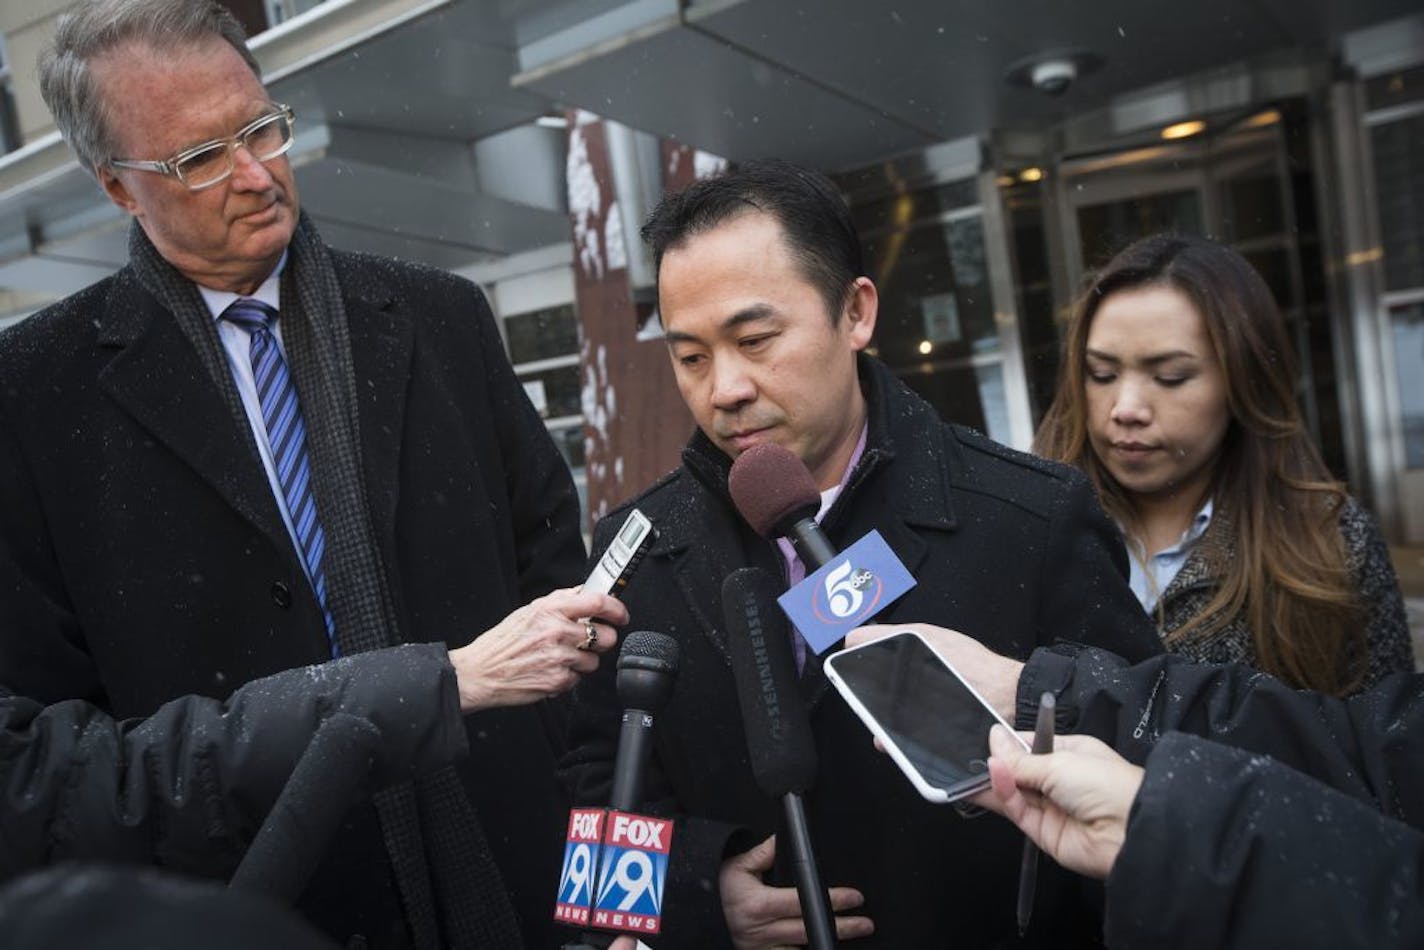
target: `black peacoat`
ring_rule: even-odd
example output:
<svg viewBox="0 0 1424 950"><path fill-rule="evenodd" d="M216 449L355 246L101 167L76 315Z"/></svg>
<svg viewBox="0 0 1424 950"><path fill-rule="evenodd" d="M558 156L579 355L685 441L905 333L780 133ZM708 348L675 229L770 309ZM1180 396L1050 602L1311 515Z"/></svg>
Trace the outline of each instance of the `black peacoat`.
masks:
<svg viewBox="0 0 1424 950"><path fill-rule="evenodd" d="M236 424L177 323L126 268L0 335L0 682L41 703L83 699L116 718L141 717L185 693L222 698L249 680L328 658L322 617L276 506L250 432ZM332 251L350 327L367 499L400 626L392 640L464 645L517 606L555 587L577 583L584 559L577 498L570 474L508 365L490 309L474 284L433 269ZM543 934L557 881L563 798L554 776L557 741L538 706L478 713L466 719L471 751L461 770L528 933ZM383 874L378 839L360 845L348 834L316 882L328 919L356 918L380 896L369 882ZM231 871L200 852L186 857L191 870L220 876Z"/></svg>
<svg viewBox="0 0 1424 950"><path fill-rule="evenodd" d="M1124 548L1081 473L1007 449L970 430L942 423L934 411L875 360L862 357L860 374L870 413L866 450L822 524L833 545L844 547L876 528L919 584L878 616L879 622L932 622L967 632L1000 653L1025 659L1036 646L1061 639L1092 643L1141 659L1160 652L1160 642L1127 585ZM658 717L648 787L651 808L677 815L660 947L727 946L716 877L721 860L777 830L779 806L760 793L752 777L727 649L720 593L723 577L739 567L756 564L785 577L780 553L739 519L726 492L729 459L698 432L685 450L683 466L632 501L661 532L624 591L632 627L666 633L680 642L681 662L670 707ZM807 800L822 878L828 886L847 885L862 889L877 934L856 947L985 947L1012 940L1021 837L997 816L965 817L921 799L812 663L801 680L819 754L819 774ZM578 686L564 773L582 802L606 803L621 714L611 670L601 670ZM1043 863L1038 914L1029 936L1056 946L1096 938L1097 921L1081 902L1080 882ZM595 556L606 547L627 511L619 508L595 528Z"/></svg>

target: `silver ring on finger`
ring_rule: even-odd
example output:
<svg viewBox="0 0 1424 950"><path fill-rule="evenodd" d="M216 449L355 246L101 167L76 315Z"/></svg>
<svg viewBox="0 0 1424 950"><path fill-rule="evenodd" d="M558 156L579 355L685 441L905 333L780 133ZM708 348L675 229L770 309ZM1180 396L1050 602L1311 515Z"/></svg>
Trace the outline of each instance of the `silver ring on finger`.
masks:
<svg viewBox="0 0 1424 950"><path fill-rule="evenodd" d="M584 651L589 651L593 650L597 643L598 637L598 633L593 621L586 617L582 622L586 636L585 640L578 644L577 649Z"/></svg>

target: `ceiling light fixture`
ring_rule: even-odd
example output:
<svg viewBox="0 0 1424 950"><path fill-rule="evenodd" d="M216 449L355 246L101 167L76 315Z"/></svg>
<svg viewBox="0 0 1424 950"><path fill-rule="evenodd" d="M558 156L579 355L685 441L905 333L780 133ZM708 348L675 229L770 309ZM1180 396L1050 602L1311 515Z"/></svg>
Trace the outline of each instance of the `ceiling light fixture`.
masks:
<svg viewBox="0 0 1424 950"><path fill-rule="evenodd" d="M1162 140L1178 140L1199 134L1206 130L1206 123L1201 120L1190 120L1173 124L1166 127L1160 133Z"/></svg>
<svg viewBox="0 0 1424 950"><path fill-rule="evenodd" d="M1084 49L1066 49L1040 53L1017 61L1009 66L1005 73L1005 80L1010 84L1034 89L1046 95L1057 97L1063 95L1081 78L1101 68L1104 59L1100 56Z"/></svg>

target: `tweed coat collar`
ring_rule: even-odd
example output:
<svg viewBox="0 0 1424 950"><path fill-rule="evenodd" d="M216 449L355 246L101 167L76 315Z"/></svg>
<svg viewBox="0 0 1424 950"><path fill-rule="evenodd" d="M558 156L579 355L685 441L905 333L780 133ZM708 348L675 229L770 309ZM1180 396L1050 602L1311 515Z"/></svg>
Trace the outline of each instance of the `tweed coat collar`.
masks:
<svg viewBox="0 0 1424 950"><path fill-rule="evenodd" d="M219 426L200 422L229 416L222 397L191 343L172 316L126 267L117 274L105 305L96 316L96 345L100 353L99 383L103 390L161 444L191 467L216 493L282 551L292 548L269 485L251 431L244 426ZM364 259L331 252L341 280L358 386L358 411L366 479L375 531L386 542L394 536L400 448L414 337L410 322L392 311L396 300L389 286L379 279L379 269L363 264ZM216 385L233 386L229 377Z"/></svg>

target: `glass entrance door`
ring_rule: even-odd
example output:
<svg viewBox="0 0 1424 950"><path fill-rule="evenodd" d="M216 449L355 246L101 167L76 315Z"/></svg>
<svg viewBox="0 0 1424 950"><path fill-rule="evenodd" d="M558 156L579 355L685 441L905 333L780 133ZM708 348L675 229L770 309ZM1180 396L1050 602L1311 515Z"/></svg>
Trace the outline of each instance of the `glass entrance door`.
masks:
<svg viewBox="0 0 1424 950"><path fill-rule="evenodd" d="M1423 65L1373 78L1366 85L1365 94L1368 110L1365 119L1377 232L1375 259L1364 263L1375 275L1380 323L1383 407L1386 418L1382 427L1391 477L1385 482L1393 489L1399 540L1424 545L1424 149L1424 69Z"/></svg>
<svg viewBox="0 0 1424 950"><path fill-rule="evenodd" d="M1401 293L1399 303L1389 310L1394 369L1393 385L1397 394L1397 431L1395 437L1402 531L1401 539L1414 544L1424 543L1424 292L1417 292L1410 297Z"/></svg>
<svg viewBox="0 0 1424 950"><path fill-rule="evenodd" d="M935 407L944 418L982 431L997 441L1024 450L1030 446L1032 426L1020 352L1008 263L1002 249L1006 240L993 201L996 197L992 176L973 173L852 202L851 212L864 243L867 265L879 289L879 312L872 352L914 390Z"/></svg>

